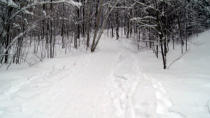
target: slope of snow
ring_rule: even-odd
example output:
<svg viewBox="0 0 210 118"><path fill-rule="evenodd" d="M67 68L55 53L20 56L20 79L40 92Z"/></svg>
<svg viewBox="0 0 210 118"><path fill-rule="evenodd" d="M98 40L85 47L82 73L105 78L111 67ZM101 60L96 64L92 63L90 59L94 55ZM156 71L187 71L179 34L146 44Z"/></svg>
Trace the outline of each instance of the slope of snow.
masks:
<svg viewBox="0 0 210 118"><path fill-rule="evenodd" d="M143 68L142 71L149 76L162 83L164 87L167 91L170 98L171 103L172 101L172 106L169 110L172 112L180 114L183 118L209 118L210 116L209 106L210 94L210 62L209 64L210 56L209 50L210 48L210 41L209 39L210 35L210 31L205 31L207 32L202 33L198 36L192 37L192 40L189 42L190 48L186 54L181 57L180 51L181 53L180 47L176 47L176 51L171 50L172 53L168 55L168 63L173 63L170 68L165 71L161 70L162 65L161 64L161 59L158 60L154 58L154 54L146 52L141 52L139 55L140 66ZM174 59L175 58L178 60L174 61Z"/></svg>
<svg viewBox="0 0 210 118"><path fill-rule="evenodd" d="M108 95L109 80L106 79L106 75L109 75L111 68L113 68L112 62L116 57L115 53L108 51L103 53L89 54L80 54L76 55L66 58L59 58L51 60L47 60L44 62L27 69L19 70L15 70L5 71L1 72L0 83L2 84L0 90L1 90L0 101L0 118L60 118L70 118L68 117L77 118L84 118L82 117L91 118L96 118L100 117L105 118L109 117L110 118L115 117L112 114L112 109Z"/></svg>
<svg viewBox="0 0 210 118"><path fill-rule="evenodd" d="M208 40L209 32L205 32L190 43L191 47L188 53L172 65L169 70L163 71L161 68L161 59L157 60L150 51L137 51L135 44L130 40L121 39L119 41L103 36L98 49L95 53L83 52L75 52L68 56L44 61L31 67L24 67L18 66L7 71L0 69L0 117L3 118L87 118L209 118L210 82L210 66L208 62L210 58L208 51L210 45L210 41ZM171 57L175 55L179 55L179 51L177 50L169 55L169 62L173 62Z"/></svg>

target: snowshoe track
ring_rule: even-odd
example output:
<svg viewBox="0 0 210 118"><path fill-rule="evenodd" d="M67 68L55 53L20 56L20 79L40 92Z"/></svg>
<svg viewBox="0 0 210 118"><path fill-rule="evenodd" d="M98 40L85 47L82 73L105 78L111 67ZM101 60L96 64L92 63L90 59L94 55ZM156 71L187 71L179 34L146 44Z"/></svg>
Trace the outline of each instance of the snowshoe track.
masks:
<svg viewBox="0 0 210 118"><path fill-rule="evenodd" d="M183 116L179 114L169 110L172 105L172 102L171 102L166 90L164 88L162 84L156 80L142 73L141 74L141 69L137 66L139 65L137 59L132 53L125 53L125 52L119 54L115 69L114 70L110 76L113 80L113 85L115 85L110 93L113 103L115 107L115 112L119 118L173 118L183 118Z"/></svg>

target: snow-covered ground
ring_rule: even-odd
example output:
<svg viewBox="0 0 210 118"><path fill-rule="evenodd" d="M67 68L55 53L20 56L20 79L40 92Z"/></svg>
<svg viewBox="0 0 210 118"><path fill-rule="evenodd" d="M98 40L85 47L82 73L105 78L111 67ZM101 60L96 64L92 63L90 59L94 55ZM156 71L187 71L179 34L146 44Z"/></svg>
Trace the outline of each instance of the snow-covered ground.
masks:
<svg viewBox="0 0 210 118"><path fill-rule="evenodd" d="M210 57L210 51L209 53L210 47L210 31L206 31L206 32L199 34L199 36L192 37L192 40L189 42L190 48L187 53L183 57L179 56L181 51L180 48L172 53L168 55L169 60L168 61L169 65L173 63L166 71L159 69L161 66L156 59L156 63L153 54L144 52L140 54L140 61L143 68L143 73L144 73L162 83L162 84L167 91L168 95L172 104L172 106L169 110L172 112L180 114L183 118L210 118L210 61L209 63ZM176 55L176 57L173 56Z"/></svg>
<svg viewBox="0 0 210 118"><path fill-rule="evenodd" d="M98 49L95 53L81 52L75 52L71 55L44 61L31 67L18 68L13 66L12 68L6 71L1 68L0 73L0 118L209 118L210 116L210 66L210 53L208 52L210 48L210 33L208 30L190 42L190 50L181 58L173 63L168 70L162 70L161 61L155 58L152 52L145 50L138 51L135 45L132 41L121 39L119 41L103 36ZM169 54L169 64L173 62L172 57L179 55L180 51L178 49Z"/></svg>

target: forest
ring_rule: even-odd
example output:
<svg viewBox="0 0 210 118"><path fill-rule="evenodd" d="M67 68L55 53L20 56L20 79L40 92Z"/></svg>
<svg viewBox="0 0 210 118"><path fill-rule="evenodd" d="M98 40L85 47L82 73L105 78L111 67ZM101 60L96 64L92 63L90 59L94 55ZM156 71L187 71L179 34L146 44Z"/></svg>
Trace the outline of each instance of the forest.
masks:
<svg viewBox="0 0 210 118"><path fill-rule="evenodd" d="M173 44L173 49L178 43L180 46L180 53L184 54L188 49L188 40L190 36L200 33L208 29L210 25L210 0L0 0L0 65L27 63L27 55L32 54L41 61L45 58L54 58L58 49L62 50L66 53L71 53L71 49L77 49L82 48L88 51L93 52L97 50L97 46L100 41L102 34L106 31L109 36L115 40L120 40L120 37L124 36L129 39L135 40L138 49L145 48L145 47L153 51L157 58L162 57L163 69L167 69L167 55L169 51L169 43Z"/></svg>
<svg viewBox="0 0 210 118"><path fill-rule="evenodd" d="M210 0L0 0L0 118L210 118L210 10Z"/></svg>

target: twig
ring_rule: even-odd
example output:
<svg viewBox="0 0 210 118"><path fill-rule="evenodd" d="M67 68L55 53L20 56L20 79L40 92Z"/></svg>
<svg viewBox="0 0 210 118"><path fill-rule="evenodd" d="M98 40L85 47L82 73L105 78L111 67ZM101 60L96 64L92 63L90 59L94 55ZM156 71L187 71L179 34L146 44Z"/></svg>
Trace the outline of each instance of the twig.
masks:
<svg viewBox="0 0 210 118"><path fill-rule="evenodd" d="M186 52L174 60L168 65L167 69L169 69L173 64L179 60L184 56L187 54L187 50Z"/></svg>

